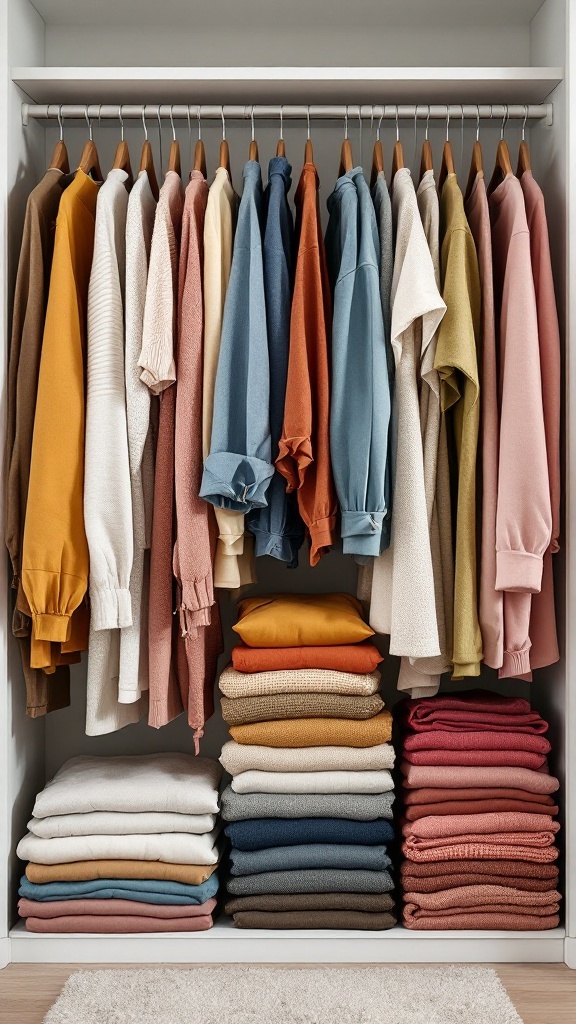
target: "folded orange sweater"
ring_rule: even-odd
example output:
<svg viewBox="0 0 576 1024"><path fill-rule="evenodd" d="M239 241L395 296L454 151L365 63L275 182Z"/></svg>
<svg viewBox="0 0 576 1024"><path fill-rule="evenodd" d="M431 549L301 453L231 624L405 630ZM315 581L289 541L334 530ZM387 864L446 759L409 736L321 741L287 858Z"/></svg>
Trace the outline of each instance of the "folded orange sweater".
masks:
<svg viewBox="0 0 576 1024"><path fill-rule="evenodd" d="M58 881L81 881L99 879L130 879L167 880L192 885L199 885L208 879L219 865L204 866L176 864L154 861L120 860L107 860L103 859L60 864L46 865L29 862L26 867L26 875L29 881L40 884Z"/></svg>
<svg viewBox="0 0 576 1024"><path fill-rule="evenodd" d="M389 712L384 711L367 720L359 720L332 718L289 719L234 726L229 729L233 739L240 743L273 747L301 747L334 746L369 747L388 742L391 738L392 718Z"/></svg>
<svg viewBox="0 0 576 1024"><path fill-rule="evenodd" d="M239 645L232 649L232 662L235 670L249 673L265 671L292 670L314 668L361 674L368 674L374 671L384 658L375 646L369 643L321 647L315 646L305 647L255 648Z"/></svg>

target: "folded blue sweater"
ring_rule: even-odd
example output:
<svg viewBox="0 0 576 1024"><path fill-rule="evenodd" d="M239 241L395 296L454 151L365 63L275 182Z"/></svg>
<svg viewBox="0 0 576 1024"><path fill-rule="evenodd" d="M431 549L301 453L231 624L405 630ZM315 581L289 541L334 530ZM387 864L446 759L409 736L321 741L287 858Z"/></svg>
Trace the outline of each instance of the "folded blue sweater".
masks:
<svg viewBox="0 0 576 1024"><path fill-rule="evenodd" d="M31 883L25 875L21 879L19 895L28 899L38 901L48 901L82 899L126 899L145 903L167 905L200 905L216 895L219 885L217 874L213 873L205 882L197 886L164 880L116 879L97 879L85 881L63 882L54 882L41 884Z"/></svg>
<svg viewBox="0 0 576 1024"><path fill-rule="evenodd" d="M273 847L315 844L319 843L336 844L380 845L394 840L394 831L389 821L382 819L371 821L356 821L348 819L330 818L296 818L292 819L272 818L256 818L234 822L225 827L225 833L230 839L234 848L241 850L255 850Z"/></svg>
<svg viewBox="0 0 576 1024"><path fill-rule="evenodd" d="M389 867L391 862L384 846L368 846L348 844L323 844L313 844L270 848L254 851L244 851L233 849L230 854L230 870L232 875L239 876L265 872L301 869L353 869L381 871Z"/></svg>

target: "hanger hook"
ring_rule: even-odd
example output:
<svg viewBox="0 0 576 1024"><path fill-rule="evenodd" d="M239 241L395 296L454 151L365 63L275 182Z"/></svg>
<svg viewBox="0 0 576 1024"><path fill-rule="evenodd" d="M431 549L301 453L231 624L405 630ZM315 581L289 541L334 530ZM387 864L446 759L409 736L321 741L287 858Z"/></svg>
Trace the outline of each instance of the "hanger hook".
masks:
<svg viewBox="0 0 576 1024"><path fill-rule="evenodd" d="M158 130L159 138L160 160L160 169L163 165L162 152L162 136L161 113L161 108L159 104L157 107Z"/></svg>
<svg viewBox="0 0 576 1024"><path fill-rule="evenodd" d="M504 106L505 111L504 116L502 121L500 137L503 141L505 128L508 118L508 108L509 110L507 103Z"/></svg>
<svg viewBox="0 0 576 1024"><path fill-rule="evenodd" d="M346 141L348 138L348 105L346 105L345 108L344 120L345 122L345 128L344 137Z"/></svg>
<svg viewBox="0 0 576 1024"><path fill-rule="evenodd" d="M279 111L280 125L280 132L279 136L280 140L283 140L283 105L280 105Z"/></svg>
<svg viewBox="0 0 576 1024"><path fill-rule="evenodd" d="M174 143L176 140L176 135L173 117L173 105L170 105L169 115L172 129L173 139Z"/></svg>
<svg viewBox="0 0 576 1024"><path fill-rule="evenodd" d="M226 128L224 110L224 108L221 104L221 109L222 131L222 140L225 141L226 139Z"/></svg>
<svg viewBox="0 0 576 1024"><path fill-rule="evenodd" d="M254 113L254 103L251 108L250 119L251 117L251 139L253 143L255 140L255 136Z"/></svg>
<svg viewBox="0 0 576 1024"><path fill-rule="evenodd" d="M425 136L425 140L428 141L429 137L429 132L430 110L430 104L427 104L427 112L426 123Z"/></svg>
<svg viewBox="0 0 576 1024"><path fill-rule="evenodd" d="M59 138L61 143L63 140L63 126L62 107L62 103L58 109L57 117L60 131Z"/></svg>
<svg viewBox="0 0 576 1024"><path fill-rule="evenodd" d="M383 103L382 108L382 109L378 123L376 137L379 142L380 139L380 134L381 126L385 111L385 106Z"/></svg>
<svg viewBox="0 0 576 1024"><path fill-rule="evenodd" d="M145 103L142 107L141 115L142 119L143 129L145 137L145 141L148 141L148 132L146 124L145 115L146 106Z"/></svg>
<svg viewBox="0 0 576 1024"><path fill-rule="evenodd" d="M311 106L307 105L306 118L307 116L307 139L309 140L311 136L310 121L310 107Z"/></svg>
<svg viewBox="0 0 576 1024"><path fill-rule="evenodd" d="M123 143L124 139L124 123L122 115L122 105L119 105L119 110L118 114L121 127L121 140Z"/></svg>
<svg viewBox="0 0 576 1024"><path fill-rule="evenodd" d="M525 104L525 113L522 126L522 136L521 136L523 143L525 140L525 132L526 124L528 116L528 111L529 109L527 104Z"/></svg>
<svg viewBox="0 0 576 1024"><path fill-rule="evenodd" d="M92 123L88 113L88 108L86 105L84 113L86 121L88 126L89 132L89 139L92 143L93 140Z"/></svg>
<svg viewBox="0 0 576 1024"><path fill-rule="evenodd" d="M446 105L446 142L450 141L449 140L449 134L450 114L450 110L448 105Z"/></svg>
<svg viewBox="0 0 576 1024"><path fill-rule="evenodd" d="M476 130L476 142L479 142L480 120L480 113L479 106L477 103L477 107Z"/></svg>
<svg viewBox="0 0 576 1024"><path fill-rule="evenodd" d="M197 110L198 132L198 141L202 141L202 137L201 114L201 106L197 104Z"/></svg>
<svg viewBox="0 0 576 1024"><path fill-rule="evenodd" d="M396 132L396 141L398 142L400 141L399 134L399 116L398 105L396 105L395 110Z"/></svg>

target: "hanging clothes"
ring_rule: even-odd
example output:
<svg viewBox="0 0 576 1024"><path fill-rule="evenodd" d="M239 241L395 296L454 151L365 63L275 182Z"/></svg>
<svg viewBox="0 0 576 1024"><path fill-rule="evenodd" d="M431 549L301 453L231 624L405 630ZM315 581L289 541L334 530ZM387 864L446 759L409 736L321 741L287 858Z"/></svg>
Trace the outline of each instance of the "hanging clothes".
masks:
<svg viewBox="0 0 576 1024"><path fill-rule="evenodd" d="M12 627L13 635L18 638L26 690L26 714L33 718L70 705L69 670L66 666L55 667L48 677L44 670L31 668L31 617L19 608L28 606L21 584L21 565L25 516L29 482L34 419L43 334L54 245L54 229L63 192L73 179L56 168L50 168L28 197L17 274L13 308L8 377L8 405L6 451L7 482L5 540L12 564L14 600ZM50 660L57 662L57 646L50 653Z"/></svg>
<svg viewBox="0 0 576 1024"><path fill-rule="evenodd" d="M337 506L331 470L329 439L329 371L328 348L331 319L329 287L318 203L318 176L314 163L305 163L295 196L297 255L294 290L290 326L290 344L283 426L276 466L279 472L286 478L288 492L296 491L299 510L310 536L310 565L315 566L336 540Z"/></svg>
<svg viewBox="0 0 576 1024"><path fill-rule="evenodd" d="M530 672L530 625L531 595L541 590L543 557L551 541L552 519L541 376L538 324L527 219L522 186L510 173L489 196L492 236L497 343L499 361L500 421L498 494L496 526L496 588L504 593L504 650L501 677L522 675ZM530 424L530 444L526 445L526 424Z"/></svg>
<svg viewBox="0 0 576 1024"><path fill-rule="evenodd" d="M204 226L204 344L202 430L204 462L209 456L211 443L215 384L221 340L223 315L232 262L233 242L236 226L239 199L232 186L228 169L219 166L209 191ZM215 511L219 532L214 569L214 586L223 589L236 589L256 581L253 559L253 538L245 533L244 513L217 507Z"/></svg>
<svg viewBox="0 0 576 1024"><path fill-rule="evenodd" d="M100 185L79 169L60 200L39 374L23 549L22 584L32 614L34 637L40 641L70 642L76 650L85 649L86 630L73 631L72 614L82 603L88 587L89 561L83 514L86 310L94 237L96 201Z"/></svg>
<svg viewBox="0 0 576 1024"><path fill-rule="evenodd" d="M344 553L363 557L379 555L382 547L382 525L386 514L385 487L390 415L390 398L379 275L379 241L374 206L361 168L357 167L339 178L328 202L330 216L326 237L327 261L333 296L332 355L330 422L330 439L333 473L341 511L341 531Z"/></svg>
<svg viewBox="0 0 576 1024"><path fill-rule="evenodd" d="M149 623L149 660L150 702L148 723L156 728L164 725L182 712L183 708L178 682L174 634L177 630L172 567L174 536L174 484L176 385L162 388L159 419L155 474L150 568ZM142 349L139 365L148 367L141 377L152 385L151 390L166 383L170 372L176 379L175 344L177 325L178 260L184 195L181 179L175 171L167 171L160 193L155 218L151 247L143 326Z"/></svg>
<svg viewBox="0 0 576 1024"><path fill-rule="evenodd" d="M519 179L524 196L528 227L530 232L530 248L537 312L543 406L551 506L552 528L550 545L544 555L541 591L532 596L530 624L530 667L535 669L551 665L559 659L554 592L552 557L559 549L561 491L560 454L561 357L558 319L551 263L547 221L543 194L531 171L525 171Z"/></svg>
<svg viewBox="0 0 576 1024"><path fill-rule="evenodd" d="M477 602L476 511L476 460L480 412L479 381L477 359L480 325L480 283L477 256L473 238L465 216L463 198L455 174L448 174L440 196L442 293L447 310L439 330L435 362L442 384L442 411L449 414L448 429L455 442L457 465L455 539L454 609L453 640L453 678L479 675L482 656L482 640L478 623Z"/></svg>
<svg viewBox="0 0 576 1024"><path fill-rule="evenodd" d="M266 222L263 245L264 280L270 372L270 425L273 463L277 456L283 421L288 365L290 329L290 318L294 273L294 227L287 196L291 186L291 166L285 157L275 157L269 161L268 184L265 194ZM248 517L248 527L254 535L256 556L269 555L287 563L291 567L298 566L298 552L304 541L304 525L299 515L296 494L287 492L285 480L276 468L267 493L267 505L250 513Z"/></svg>
<svg viewBox="0 0 576 1024"><path fill-rule="evenodd" d="M392 289L392 328L391 335L396 367L395 389L397 445L391 545L374 563L370 613L370 624L376 631L390 634L390 654L415 658L435 657L440 654L425 486L418 388L418 363L420 351L427 347L445 313L445 305L436 285L432 260L422 225L410 171L402 167L395 174L392 195L392 206L396 237L395 256Z"/></svg>
<svg viewBox="0 0 576 1024"><path fill-rule="evenodd" d="M424 478L434 580L436 614L440 652L439 657L423 659L402 659L398 681L398 689L409 693L413 697L433 696L439 690L441 674L451 670L454 579L449 463L446 421L441 415L440 378L434 367L438 331L420 351L420 416L423 450ZM417 190L417 202L434 269L436 285L440 289L439 203L433 171L424 171Z"/></svg>
<svg viewBox="0 0 576 1024"><path fill-rule="evenodd" d="M481 461L481 522L479 600L479 619L485 664L493 668L500 668L503 662L504 642L503 594L495 589L496 575L496 520L498 485L499 432L498 379L496 347L491 229L486 185L483 173L476 176L465 210L477 251L481 290L481 330L480 359L482 387L480 411Z"/></svg>

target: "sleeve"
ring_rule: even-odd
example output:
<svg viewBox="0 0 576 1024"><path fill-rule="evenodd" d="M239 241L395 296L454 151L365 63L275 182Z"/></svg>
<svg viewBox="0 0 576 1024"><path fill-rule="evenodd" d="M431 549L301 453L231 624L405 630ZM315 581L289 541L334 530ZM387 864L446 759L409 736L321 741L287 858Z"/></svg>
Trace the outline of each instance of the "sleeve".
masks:
<svg viewBox="0 0 576 1024"><path fill-rule="evenodd" d="M174 303L172 274L173 254L176 244L169 220L168 211L158 204L151 246L142 339L142 348L138 364L142 369L141 378L154 394L159 394L174 383L176 378L173 344Z"/></svg>
<svg viewBox="0 0 576 1024"><path fill-rule="evenodd" d="M99 198L93 263L88 295L87 384L84 507L85 522L90 558L90 594L92 627L95 631L130 626L132 622L129 586L134 544L133 535L131 486L127 430L124 361L123 301L119 259L123 262L125 205L115 212L101 191Z"/></svg>

